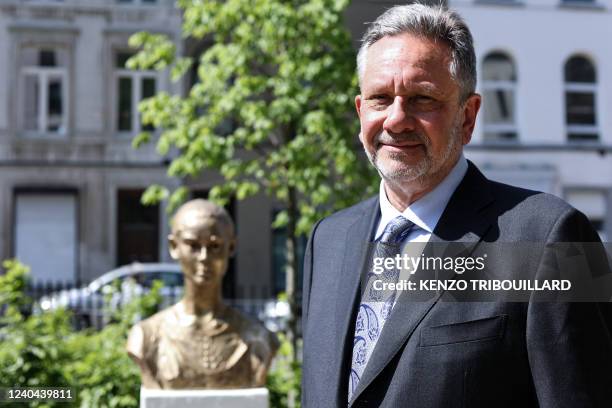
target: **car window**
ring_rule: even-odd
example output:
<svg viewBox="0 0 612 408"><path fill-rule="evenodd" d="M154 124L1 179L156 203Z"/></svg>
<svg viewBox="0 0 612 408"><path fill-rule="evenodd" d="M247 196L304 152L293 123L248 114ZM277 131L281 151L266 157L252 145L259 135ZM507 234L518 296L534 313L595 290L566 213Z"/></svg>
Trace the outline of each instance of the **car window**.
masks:
<svg viewBox="0 0 612 408"><path fill-rule="evenodd" d="M176 273L165 272L163 273L162 274L164 283L165 281L166 286L182 286L183 284L183 278L182 273Z"/></svg>
<svg viewBox="0 0 612 408"><path fill-rule="evenodd" d="M150 287L152 286L153 282L157 280L161 280L166 287L177 286L182 286L183 284L182 274L178 273L164 272L151 272L153 273L148 273L146 279L145 286Z"/></svg>
<svg viewBox="0 0 612 408"><path fill-rule="evenodd" d="M147 282L148 277L146 273L141 272L131 275L130 278L131 278L139 285L144 286L148 286L147 284L148 280Z"/></svg>
<svg viewBox="0 0 612 408"><path fill-rule="evenodd" d="M138 284L138 281L134 275L124 275L120 276L101 286L95 290L95 293L110 293L114 291L121 291L124 283L134 283Z"/></svg>

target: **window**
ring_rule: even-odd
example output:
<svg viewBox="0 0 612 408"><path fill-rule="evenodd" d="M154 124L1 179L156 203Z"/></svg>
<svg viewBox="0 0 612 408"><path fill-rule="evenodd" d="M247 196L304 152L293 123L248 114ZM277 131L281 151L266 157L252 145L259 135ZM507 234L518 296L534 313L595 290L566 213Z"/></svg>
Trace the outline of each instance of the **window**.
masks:
<svg viewBox="0 0 612 408"><path fill-rule="evenodd" d="M594 65L587 59L581 56L574 56L567 61L564 68L565 90L565 100L566 120L568 140L573 141L592 141L598 139L598 135L596 115L596 73Z"/></svg>
<svg viewBox="0 0 612 408"><path fill-rule="evenodd" d="M123 265L137 261L142 262L158 262L159 258L159 205L144 206L139 200L144 190L119 190L117 196L117 266Z"/></svg>
<svg viewBox="0 0 612 408"><path fill-rule="evenodd" d="M605 222L607 211L607 196L605 191L584 189L572 189L566 192L566 200L573 206L585 214L599 234L602 241L606 242L608 238L605 233Z"/></svg>
<svg viewBox="0 0 612 408"><path fill-rule="evenodd" d="M68 64L68 51L60 49L49 49L33 47L25 47L23 51L23 62L21 70L21 92L23 104L23 129L28 134L37 134L65 136L67 132L68 78L67 74Z"/></svg>
<svg viewBox="0 0 612 408"><path fill-rule="evenodd" d="M483 61L483 82L482 86L483 92L483 118L484 141L504 141L515 140L517 136L515 113L516 75L515 67L513 62L508 56L503 53L497 52L492 52L485 57Z"/></svg>
<svg viewBox="0 0 612 408"><path fill-rule="evenodd" d="M155 71L133 71L125 68L125 63L133 54L126 52L118 52L115 59L116 75L116 130L123 133L137 133L144 130L152 130L151 126L143 126L138 111L138 105L141 100L155 95L157 84Z"/></svg>

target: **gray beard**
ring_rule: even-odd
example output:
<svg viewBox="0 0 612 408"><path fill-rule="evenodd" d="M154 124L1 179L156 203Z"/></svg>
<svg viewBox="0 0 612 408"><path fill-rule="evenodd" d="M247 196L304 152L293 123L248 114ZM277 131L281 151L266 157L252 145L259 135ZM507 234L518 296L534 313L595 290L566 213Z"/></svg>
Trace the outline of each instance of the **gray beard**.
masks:
<svg viewBox="0 0 612 408"><path fill-rule="evenodd" d="M379 162L375 151L372 155L366 150L366 154L370 162L377 170L382 179L388 180L395 183L422 182L440 171L444 164L448 162L450 158L455 156L462 145L459 138L460 130L459 116L452 127L448 145L439 160L435 160L431 154L431 144L428 138L421 135L417 135L411 139L417 138L422 142L425 149L425 158L415 165L406 165L389 169ZM401 161L403 157L403 153L392 153L387 157L391 160ZM380 133L376 138L377 142L381 137Z"/></svg>

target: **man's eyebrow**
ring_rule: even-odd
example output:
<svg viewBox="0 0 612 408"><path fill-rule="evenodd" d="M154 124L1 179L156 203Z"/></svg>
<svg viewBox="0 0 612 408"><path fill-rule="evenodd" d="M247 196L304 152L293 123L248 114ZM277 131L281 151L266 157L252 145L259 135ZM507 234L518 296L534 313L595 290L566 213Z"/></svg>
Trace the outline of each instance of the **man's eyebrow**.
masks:
<svg viewBox="0 0 612 408"><path fill-rule="evenodd" d="M438 97L443 97L446 93L442 89L431 83L425 82L427 83L417 83L411 86L408 93L412 94L425 93ZM364 95L366 98L382 94L391 92L395 94L395 89L389 84L379 83L372 86L365 90Z"/></svg>
<svg viewBox="0 0 612 408"><path fill-rule="evenodd" d="M418 94L423 93L439 98L443 97L447 94L443 90L436 86L432 84L419 84L411 88L409 92L402 92L402 94ZM363 96L367 99L378 95L391 93L395 95L395 91L390 87L381 86L379 87L372 87L364 92Z"/></svg>
<svg viewBox="0 0 612 408"><path fill-rule="evenodd" d="M438 95L443 93L438 87L431 83L421 83L416 85L416 88L429 93Z"/></svg>

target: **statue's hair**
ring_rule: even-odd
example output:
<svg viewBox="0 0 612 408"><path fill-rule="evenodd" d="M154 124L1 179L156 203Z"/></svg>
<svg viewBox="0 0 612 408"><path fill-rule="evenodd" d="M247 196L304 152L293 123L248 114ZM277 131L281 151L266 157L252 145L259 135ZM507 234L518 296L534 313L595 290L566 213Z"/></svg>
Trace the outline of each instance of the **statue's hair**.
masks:
<svg viewBox="0 0 612 408"><path fill-rule="evenodd" d="M233 220L224 208L215 204L210 201L202 199L195 199L187 202L178 209L172 219L172 233L175 234L179 231L181 217L182 217L189 213L194 213L203 218L214 218L219 222L226 225L232 237L234 236L235 228Z"/></svg>
<svg viewBox="0 0 612 408"><path fill-rule="evenodd" d="M461 101L465 101L469 96L475 92L476 84L476 58L473 43L473 39L469 29L464 21L457 12L448 9L441 5L430 5L414 3L407 5L395 6L389 9L377 18L368 28L362 39L362 44L357 55L357 66L359 81L361 85L365 69L368 48L383 37L400 35L406 33L429 39L435 42L441 41L448 45L451 52L450 73L459 86Z"/></svg>

